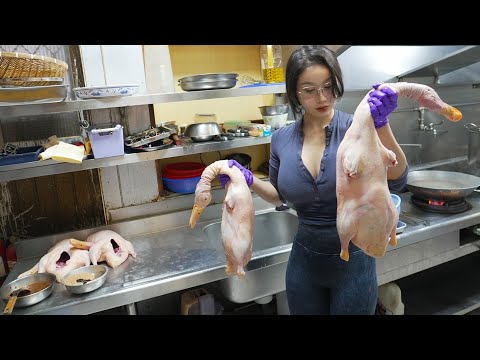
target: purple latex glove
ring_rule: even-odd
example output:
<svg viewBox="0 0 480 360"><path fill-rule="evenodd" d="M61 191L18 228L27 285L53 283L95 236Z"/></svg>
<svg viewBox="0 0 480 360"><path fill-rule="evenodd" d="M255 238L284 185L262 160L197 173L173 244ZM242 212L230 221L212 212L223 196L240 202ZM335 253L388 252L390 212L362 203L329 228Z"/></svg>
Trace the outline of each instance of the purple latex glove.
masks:
<svg viewBox="0 0 480 360"><path fill-rule="evenodd" d="M369 95L368 101L370 108L371 114L373 118L375 127L377 129L382 127L386 125L389 121L387 117L397 106L397 102L398 96L395 91L388 87L384 87L380 90L377 88L382 84L376 84L372 86L375 90L371 91Z"/></svg>
<svg viewBox="0 0 480 360"><path fill-rule="evenodd" d="M231 167L234 165L241 171L245 178L246 182L248 186L251 186L253 182L253 175L251 171L245 168L235 160L230 159L229 161L228 159L228 166ZM226 183L230 180L229 176L224 174L220 174L219 177L220 183L222 187L225 187Z"/></svg>

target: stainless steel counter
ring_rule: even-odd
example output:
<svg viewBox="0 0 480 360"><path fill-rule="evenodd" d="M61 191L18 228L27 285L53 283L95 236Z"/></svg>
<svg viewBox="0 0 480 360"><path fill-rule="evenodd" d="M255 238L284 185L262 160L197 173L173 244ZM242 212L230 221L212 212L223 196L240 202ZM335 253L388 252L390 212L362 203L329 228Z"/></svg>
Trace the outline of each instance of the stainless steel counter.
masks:
<svg viewBox="0 0 480 360"><path fill-rule="evenodd" d="M416 208L410 203L411 192L400 194L402 200L401 207L401 212L400 219L407 224L404 232L398 236L398 244L395 248L397 249L406 246L422 241L478 224L480 223L480 193L475 192L467 198L467 202L471 205L471 209L459 214L441 214L423 211Z"/></svg>
<svg viewBox="0 0 480 360"><path fill-rule="evenodd" d="M51 244L63 238L72 237L83 239L90 233L103 229L110 229L118 232L132 242L138 255L136 259L130 258L118 268L109 270L105 284L99 289L87 294L77 295L70 294L62 284L56 283L52 295L44 301L30 307L15 309L13 314L89 314L140 301L226 278L225 269L225 257L221 245L209 242L202 230L208 224L219 221L221 214L221 204L216 204L206 209L202 216L202 222L193 230L187 226L190 210L124 222L103 227L24 241L17 249L21 257L14 269L9 275L6 281L12 281L17 275L33 266L46 251ZM407 224L405 231L399 235L397 248L387 248L386 258L391 251L398 251L402 248L480 223L480 194L475 193L467 198L473 209L460 214L449 215L429 213L416 209L409 203L410 193L402 193L402 214L399 218ZM253 270L257 268L287 261L292 246L288 244L254 254L246 270ZM256 213L275 211L271 205L254 196Z"/></svg>

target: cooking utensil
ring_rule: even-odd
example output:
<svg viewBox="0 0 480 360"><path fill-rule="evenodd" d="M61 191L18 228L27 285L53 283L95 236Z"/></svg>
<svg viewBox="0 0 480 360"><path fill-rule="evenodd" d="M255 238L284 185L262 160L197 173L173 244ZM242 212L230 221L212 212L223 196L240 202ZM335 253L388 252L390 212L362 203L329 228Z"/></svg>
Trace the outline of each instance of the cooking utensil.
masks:
<svg viewBox="0 0 480 360"><path fill-rule="evenodd" d="M165 126L160 126L156 127L153 127L133 134L128 136L124 140L124 144L129 147L136 148L150 144L159 140L167 138L174 133L174 130Z"/></svg>
<svg viewBox="0 0 480 360"><path fill-rule="evenodd" d="M108 270L107 266L103 265L90 265L75 269L66 274L62 280L62 282L70 293L77 294L81 294L90 292L96 290L104 284Z"/></svg>
<svg viewBox="0 0 480 360"><path fill-rule="evenodd" d="M263 106L258 107L262 116L268 116L279 115L288 113L288 106L289 105L285 104L283 105Z"/></svg>
<svg viewBox="0 0 480 360"><path fill-rule="evenodd" d="M14 306L19 308L33 305L45 299L52 293L54 284L56 279L55 275L47 273L36 273L38 274L29 275L15 280L7 284L4 284L0 289L0 297L8 302L5 311L7 311L10 303L11 308L10 313ZM16 299L11 299L11 295L16 295Z"/></svg>
<svg viewBox="0 0 480 360"><path fill-rule="evenodd" d="M30 294L30 291L25 289L17 289L11 293L8 301L3 313L5 315L10 315L12 312L17 299L17 297L20 293L21 296L27 295ZM22 292L24 294L22 295L21 294Z"/></svg>
<svg viewBox="0 0 480 360"><path fill-rule="evenodd" d="M194 141L199 142L213 140L215 136L221 134L221 129L218 123L212 122L205 122L207 123L193 124L188 125L185 131L185 136L190 137Z"/></svg>
<svg viewBox="0 0 480 360"><path fill-rule="evenodd" d="M459 200L471 194L476 188L480 186L480 178L476 176L457 172L430 170L423 171L413 171L408 174L408 178L406 186L409 191L421 198L444 201Z"/></svg>
<svg viewBox="0 0 480 360"><path fill-rule="evenodd" d="M236 79L230 79L226 80L207 82L186 82L180 83L180 87L185 91L199 91L204 90L225 89L229 89L235 87L236 83Z"/></svg>
<svg viewBox="0 0 480 360"><path fill-rule="evenodd" d="M235 79L237 78L238 74L234 73L207 73L209 74L204 74L194 75L182 78L181 78L177 81L181 83L184 82L208 82L219 81Z"/></svg>
<svg viewBox="0 0 480 360"><path fill-rule="evenodd" d="M205 74L195 75L179 79L178 81L181 88L185 91L214 90L212 89L227 89L231 88L235 86L237 82L237 78L238 74L232 73L213 73L209 74Z"/></svg>

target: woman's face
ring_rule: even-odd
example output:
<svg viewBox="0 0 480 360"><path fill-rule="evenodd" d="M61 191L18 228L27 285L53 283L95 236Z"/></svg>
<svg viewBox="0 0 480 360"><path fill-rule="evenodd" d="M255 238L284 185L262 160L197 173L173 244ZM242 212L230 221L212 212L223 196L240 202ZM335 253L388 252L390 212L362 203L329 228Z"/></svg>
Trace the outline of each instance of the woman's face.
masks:
<svg viewBox="0 0 480 360"><path fill-rule="evenodd" d="M335 103L335 99L333 95L333 90L330 71L325 65L314 65L305 69L298 78L297 85L297 96L305 112L305 116L308 118L324 119L330 117L329 121L333 114L333 107Z"/></svg>

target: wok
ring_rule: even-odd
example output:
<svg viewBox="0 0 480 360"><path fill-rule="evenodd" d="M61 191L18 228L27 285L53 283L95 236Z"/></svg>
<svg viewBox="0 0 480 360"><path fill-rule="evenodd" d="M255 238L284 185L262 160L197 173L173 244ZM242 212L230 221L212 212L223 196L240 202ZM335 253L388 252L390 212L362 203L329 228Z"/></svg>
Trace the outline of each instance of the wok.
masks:
<svg viewBox="0 0 480 360"><path fill-rule="evenodd" d="M48 273L38 273L36 274L28 275L24 277L17 279L7 284L4 284L0 289L0 297L8 302L11 293L20 289L30 290L30 294L23 296L18 296L14 307L26 307L37 303L45 299L52 293L54 284L56 279L55 275Z"/></svg>
<svg viewBox="0 0 480 360"><path fill-rule="evenodd" d="M456 172L446 171L427 170L423 171L413 171L408 174L408 178L406 186L408 190L418 197L425 199L430 199L446 201L459 200L471 194L476 188L480 186L480 178L472 175Z"/></svg>

